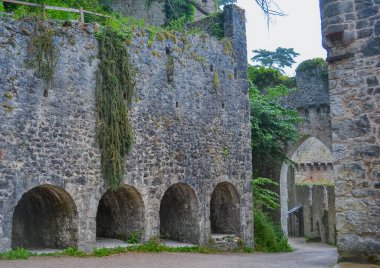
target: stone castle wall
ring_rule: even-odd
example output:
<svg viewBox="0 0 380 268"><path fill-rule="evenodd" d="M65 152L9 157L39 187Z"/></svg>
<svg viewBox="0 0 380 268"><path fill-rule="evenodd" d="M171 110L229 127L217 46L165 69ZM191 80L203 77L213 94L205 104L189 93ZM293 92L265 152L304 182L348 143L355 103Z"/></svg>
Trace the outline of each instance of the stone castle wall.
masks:
<svg viewBox="0 0 380 268"><path fill-rule="evenodd" d="M323 43L328 52L330 97L333 137L333 148L335 180L337 235L337 245L341 260L366 261L380 261L380 255L380 202L380 109L380 85L380 2L376 0L349 0L331 1L321 0Z"/></svg>
<svg viewBox="0 0 380 268"><path fill-rule="evenodd" d="M295 167L295 183L301 183L306 181L310 183L314 183L319 184L317 183L321 181L330 183L333 182L333 175L334 177L333 169L333 165L330 161L330 163L306 163L296 164Z"/></svg>
<svg viewBox="0 0 380 268"><path fill-rule="evenodd" d="M143 240L162 235L173 222L167 219L176 208L185 213L175 219L174 229L185 240L204 245L217 228L223 229L217 215L232 215L226 231L233 232L251 245L253 240L253 222L252 209L250 127L246 69L246 61L238 62L237 58L246 56L245 22L244 11L234 6L225 7L225 31L232 44L232 54L226 53L222 43L213 38L196 35L184 37L177 33L176 38L153 42L152 47L148 46L149 33L140 30L134 34L133 43L128 47L136 73L136 94L129 114L135 137L133 148L126 161L123 194L107 192L100 170L100 153L95 135L96 117L95 97L94 93L97 67L97 43L92 25L63 27L51 22L51 27L58 30L53 42L60 48L52 86L47 97L43 96L43 83L28 64L30 60L28 49L29 43L34 33L34 23L0 18L0 102L4 104L0 110L0 250L8 250L12 244L12 232L18 234L14 226L13 217L16 206L26 200L36 202L37 210L49 205L43 202L46 198L68 204L62 216L72 212L71 220L62 222L70 232L61 234L62 240L69 234L77 247L92 250L97 233L108 233L96 226L99 200L106 194L101 203L104 208L123 205L123 197L135 198L134 204L141 206L137 211L129 208L110 214L129 213L143 218L130 223L131 227L142 232ZM231 203L219 203L226 199L226 195L234 196ZM33 196L24 195L32 189L36 189ZM173 204L182 198L187 199L180 202L181 207ZM163 212L162 205L173 206ZM215 76L220 80L220 86L215 85ZM103 227L106 218L99 218ZM213 207L210 201L215 196ZM210 218L217 218L210 224Z"/></svg>
<svg viewBox="0 0 380 268"><path fill-rule="evenodd" d="M296 76L297 90L289 95L282 101L283 105L297 110L304 121L300 123L297 129L301 139L287 149L287 156L299 164L297 168L290 167L284 163L277 169L278 173L272 178L278 178L280 186L280 217L282 229L286 234L288 231L288 210L297 206L297 197L296 182L312 177L314 178L333 177L331 168L332 164L332 159L329 161L314 161L318 158L325 160L331 158L332 140L332 136L329 99L329 92L325 67L318 65L313 68L305 70L297 70ZM314 153L315 149L319 149L318 153ZM326 164L324 166L320 165L322 163ZM305 221L305 226L309 222Z"/></svg>
<svg viewBox="0 0 380 268"><path fill-rule="evenodd" d="M300 236L301 234L311 241L320 241L324 243L336 244L336 235L335 228L336 224L335 219L335 205L334 186L329 186L315 185L311 186L305 185L298 185L295 187L296 195L295 206L298 207L302 206L302 211L301 220L294 215L290 216L289 228L291 235Z"/></svg>
<svg viewBox="0 0 380 268"><path fill-rule="evenodd" d="M322 66L317 66L313 69L307 70L297 70L296 77L297 90L287 96L283 102L286 106L297 110L304 119L303 123L299 125L298 130L300 134L316 138L326 145L331 150L332 146L330 113L329 94L328 81L326 75L326 69Z"/></svg>

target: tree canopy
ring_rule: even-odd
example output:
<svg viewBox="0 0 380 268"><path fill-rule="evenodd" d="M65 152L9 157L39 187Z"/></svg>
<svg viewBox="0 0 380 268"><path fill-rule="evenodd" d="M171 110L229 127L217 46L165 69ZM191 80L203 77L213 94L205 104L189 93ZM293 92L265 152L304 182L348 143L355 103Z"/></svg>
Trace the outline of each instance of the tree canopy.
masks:
<svg viewBox="0 0 380 268"><path fill-rule="evenodd" d="M294 58L295 58L300 54L296 52L295 52L293 48L285 48L279 47L274 51L270 51L263 49L253 50L253 51L255 55L250 59L254 62L257 62L261 64L261 65L270 68L274 68L283 71L283 68L287 67L291 67L295 62Z"/></svg>
<svg viewBox="0 0 380 268"><path fill-rule="evenodd" d="M267 68L262 66L248 66L248 74L250 81L257 89L261 91L266 88L271 88L280 85L286 86L288 88L296 88L296 82L294 77L289 77L282 74L279 70L271 68Z"/></svg>

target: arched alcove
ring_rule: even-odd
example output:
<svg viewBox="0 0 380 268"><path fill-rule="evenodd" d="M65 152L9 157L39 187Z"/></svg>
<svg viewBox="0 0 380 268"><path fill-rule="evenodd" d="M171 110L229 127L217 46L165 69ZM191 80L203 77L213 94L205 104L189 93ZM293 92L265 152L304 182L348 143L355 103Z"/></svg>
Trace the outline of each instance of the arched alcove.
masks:
<svg viewBox="0 0 380 268"><path fill-rule="evenodd" d="M141 196L136 189L130 186L125 185L116 190L109 190L104 194L99 202L96 220L96 233L97 237L108 238L112 238L124 240L128 240L132 236L137 237L135 236L141 237L144 231L145 224L144 223L144 204Z"/></svg>
<svg viewBox="0 0 380 268"><path fill-rule="evenodd" d="M50 185L42 185L34 188L24 194L14 210L12 232L12 248L22 247L25 248L50 248L59 249L77 245L78 236L77 225L77 212L75 204L70 195L61 188Z"/></svg>
<svg viewBox="0 0 380 268"><path fill-rule="evenodd" d="M224 182L217 185L214 190L211 197L210 212L211 232L215 234L229 234L240 235L240 200L239 195L236 189L231 183Z"/></svg>
<svg viewBox="0 0 380 268"><path fill-rule="evenodd" d="M198 244L199 242L199 211L197 198L195 193L190 186L182 183L178 183L171 186L165 193L161 201L159 216L160 214L160 231L161 237L182 242L188 242Z"/></svg>

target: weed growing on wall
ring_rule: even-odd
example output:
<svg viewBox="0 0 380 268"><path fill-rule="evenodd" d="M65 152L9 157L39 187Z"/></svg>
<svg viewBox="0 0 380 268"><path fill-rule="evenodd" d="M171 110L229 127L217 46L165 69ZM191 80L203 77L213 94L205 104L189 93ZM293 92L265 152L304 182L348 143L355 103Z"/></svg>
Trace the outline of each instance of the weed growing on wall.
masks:
<svg viewBox="0 0 380 268"><path fill-rule="evenodd" d="M56 34L55 30L49 28L45 22L37 18L36 21L36 25L35 34L32 38L29 44L29 53L31 56L31 65L35 68L37 76L43 79L44 83L44 96L47 97L48 96L48 92L51 87L53 79L56 63L57 65L58 54L58 50L54 43L53 39Z"/></svg>
<svg viewBox="0 0 380 268"><path fill-rule="evenodd" d="M99 46L99 64L97 76L96 96L97 118L97 137L101 150L102 173L105 180L113 190L119 187L123 179L125 164L125 158L131 148L133 141L133 136L132 127L128 118L128 110L133 97L135 84L133 76L133 71L130 62L130 58L126 46L125 38L110 28L106 28L97 35Z"/></svg>

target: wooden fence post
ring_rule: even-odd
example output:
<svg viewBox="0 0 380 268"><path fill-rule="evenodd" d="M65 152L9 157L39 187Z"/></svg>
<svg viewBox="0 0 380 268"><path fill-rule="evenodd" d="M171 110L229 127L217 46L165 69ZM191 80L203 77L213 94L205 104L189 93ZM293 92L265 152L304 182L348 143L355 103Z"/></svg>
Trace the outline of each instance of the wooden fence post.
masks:
<svg viewBox="0 0 380 268"><path fill-rule="evenodd" d="M46 5L44 2L42 5L43 18L46 19Z"/></svg>
<svg viewBox="0 0 380 268"><path fill-rule="evenodd" d="M83 7L80 7L80 22L82 23L86 22L84 20L84 14Z"/></svg>

